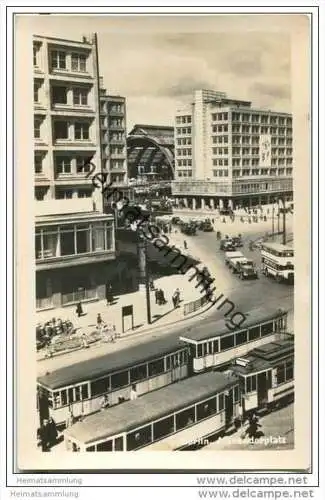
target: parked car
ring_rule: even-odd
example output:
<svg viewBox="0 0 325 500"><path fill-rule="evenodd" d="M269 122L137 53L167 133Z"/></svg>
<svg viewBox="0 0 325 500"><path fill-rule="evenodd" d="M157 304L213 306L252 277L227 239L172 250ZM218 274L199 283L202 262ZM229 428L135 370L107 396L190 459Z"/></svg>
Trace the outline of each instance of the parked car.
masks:
<svg viewBox="0 0 325 500"><path fill-rule="evenodd" d="M253 261L247 259L246 261L242 261L237 263L236 268L237 266L237 271L239 275L240 279L244 280L245 279L256 279L258 278L258 274L257 270Z"/></svg>
<svg viewBox="0 0 325 500"><path fill-rule="evenodd" d="M225 263L228 267L229 265L231 260L236 259L245 258L243 254L239 251L226 251L225 254Z"/></svg>
<svg viewBox="0 0 325 500"><path fill-rule="evenodd" d="M214 231L214 229L211 222L209 221L205 221L202 226L202 230L205 232L210 232Z"/></svg>
<svg viewBox="0 0 325 500"><path fill-rule="evenodd" d="M222 239L220 243L220 250L227 251L234 251L235 249L236 248L231 239Z"/></svg>
<svg viewBox="0 0 325 500"><path fill-rule="evenodd" d="M238 248L243 247L243 242L241 236L242 235L238 235L238 236L232 238L232 241L235 246L236 247Z"/></svg>

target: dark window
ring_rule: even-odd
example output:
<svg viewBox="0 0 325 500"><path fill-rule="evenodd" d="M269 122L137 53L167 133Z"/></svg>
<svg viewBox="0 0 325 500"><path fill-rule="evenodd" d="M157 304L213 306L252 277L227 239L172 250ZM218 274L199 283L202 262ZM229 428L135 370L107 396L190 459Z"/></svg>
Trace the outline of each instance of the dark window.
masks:
<svg viewBox="0 0 325 500"><path fill-rule="evenodd" d="M264 336L270 334L274 331L273 326L273 320L272 322L265 324L261 326L261 336Z"/></svg>
<svg viewBox="0 0 325 500"><path fill-rule="evenodd" d="M62 390L61 393L61 402L62 406L66 405L68 404L67 397L67 392L66 390Z"/></svg>
<svg viewBox="0 0 325 500"><path fill-rule="evenodd" d="M234 400L235 402L239 401L239 386L235 386L234 391Z"/></svg>
<svg viewBox="0 0 325 500"><path fill-rule="evenodd" d="M177 431L186 427L194 423L195 421L195 409L196 408L192 407L177 414L176 415L176 429Z"/></svg>
<svg viewBox="0 0 325 500"><path fill-rule="evenodd" d="M134 450L147 444L151 442L152 441L151 430L151 425L149 425L127 435L127 451L132 450Z"/></svg>
<svg viewBox="0 0 325 500"><path fill-rule="evenodd" d="M119 437L114 440L114 450L117 451L123 451L123 437Z"/></svg>
<svg viewBox="0 0 325 500"><path fill-rule="evenodd" d="M68 123L65 121L55 121L54 124L54 139L68 139Z"/></svg>
<svg viewBox="0 0 325 500"><path fill-rule="evenodd" d="M86 450L87 452L91 452L95 451L95 446L89 446L91 447L87 447Z"/></svg>
<svg viewBox="0 0 325 500"><path fill-rule="evenodd" d="M292 380L294 376L293 365L293 361L288 361L286 365L286 380Z"/></svg>
<svg viewBox="0 0 325 500"><path fill-rule="evenodd" d="M225 405L225 401L224 394L220 394L219 396L218 394L218 411L220 411L224 410Z"/></svg>
<svg viewBox="0 0 325 500"><path fill-rule="evenodd" d="M216 397L215 397L208 400L203 403L197 405L197 420L201 420L216 413L217 409Z"/></svg>
<svg viewBox="0 0 325 500"><path fill-rule="evenodd" d="M81 387L81 395L83 400L89 398L88 389L88 384L83 384Z"/></svg>
<svg viewBox="0 0 325 500"><path fill-rule="evenodd" d="M91 383L91 395L93 396L105 393L106 392L109 390L109 378L101 378L103 379L96 380L92 382Z"/></svg>
<svg viewBox="0 0 325 500"><path fill-rule="evenodd" d="M73 392L73 388L69 388L68 391L68 402L70 403L74 401Z"/></svg>
<svg viewBox="0 0 325 500"><path fill-rule="evenodd" d="M52 89L52 104L67 104L67 91L66 87L56 86L55 85Z"/></svg>
<svg viewBox="0 0 325 500"><path fill-rule="evenodd" d="M164 358L157 360L149 363L148 366L149 372L149 376L157 375L163 373L164 373Z"/></svg>
<svg viewBox="0 0 325 500"><path fill-rule="evenodd" d="M123 371L125 372L114 373L116 374L111 375L111 388L114 389L128 385L129 385L129 378L128 371Z"/></svg>
<svg viewBox="0 0 325 500"><path fill-rule="evenodd" d="M153 439L154 441L173 433L174 431L174 418L175 417L171 416L158 421L153 426Z"/></svg>
<svg viewBox="0 0 325 500"><path fill-rule="evenodd" d="M74 230L70 230L72 231L63 232L62 230L61 237L61 254L62 256L67 255L72 255L75 253L74 238Z"/></svg>
<svg viewBox="0 0 325 500"><path fill-rule="evenodd" d="M198 354L197 355L198 357L202 357L203 355L203 344L198 344L197 346L197 350Z"/></svg>
<svg viewBox="0 0 325 500"><path fill-rule="evenodd" d="M112 441L110 440L105 442L104 442L97 445L97 451L112 451Z"/></svg>
<svg viewBox="0 0 325 500"><path fill-rule="evenodd" d="M247 343L247 331L243 331L236 334L236 345L238 345L242 344Z"/></svg>
<svg viewBox="0 0 325 500"><path fill-rule="evenodd" d="M281 365L277 367L277 383L278 385L285 382L285 369L284 365Z"/></svg>
<svg viewBox="0 0 325 500"><path fill-rule="evenodd" d="M216 340L214 341L213 342L213 352L215 353L219 352L219 350L218 341Z"/></svg>
<svg viewBox="0 0 325 500"><path fill-rule="evenodd" d="M171 360L170 356L166 356L166 370L170 370L171 366Z"/></svg>
<svg viewBox="0 0 325 500"><path fill-rule="evenodd" d="M234 335L227 335L229 336L222 337L220 343L221 351L229 349L234 347Z"/></svg>
<svg viewBox="0 0 325 500"><path fill-rule="evenodd" d="M75 123L75 139L82 140L89 139L89 124L87 123L83 123L79 122L81 123Z"/></svg>
<svg viewBox="0 0 325 500"><path fill-rule="evenodd" d="M246 392L249 393L252 391L251 384L251 377L247 377L246 380Z"/></svg>
<svg viewBox="0 0 325 500"><path fill-rule="evenodd" d="M147 378L147 366L148 365L144 364L131 369L130 372L130 379L131 383L137 381L142 380Z"/></svg>
<svg viewBox="0 0 325 500"><path fill-rule="evenodd" d="M256 375L252 375L251 378L251 389L252 391L256 391Z"/></svg>

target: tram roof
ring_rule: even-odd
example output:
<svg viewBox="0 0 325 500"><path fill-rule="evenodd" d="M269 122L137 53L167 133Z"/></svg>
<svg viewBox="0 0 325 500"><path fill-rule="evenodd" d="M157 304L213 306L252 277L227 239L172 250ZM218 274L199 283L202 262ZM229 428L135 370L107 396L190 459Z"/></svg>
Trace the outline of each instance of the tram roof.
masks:
<svg viewBox="0 0 325 500"><path fill-rule="evenodd" d="M282 309L256 308L247 313L241 313L247 317L239 328L232 329L227 326L227 317L214 322L210 322L205 325L202 325L194 326L180 337L185 340L191 340L199 342L241 331L254 326L260 323L263 323L281 316L288 312ZM224 310L226 314L229 310L229 306L226 302L222 307L222 302L220 302L220 313Z"/></svg>
<svg viewBox="0 0 325 500"><path fill-rule="evenodd" d="M179 335L173 335L165 336L151 341L117 351L112 352L101 356L60 368L54 371L38 377L38 383L52 390L54 390L103 376L107 375L112 372L122 371L142 362L161 357L178 349L185 348L185 344L179 340Z"/></svg>
<svg viewBox="0 0 325 500"><path fill-rule="evenodd" d="M77 423L65 431L66 436L77 440L86 444L113 436L136 428L158 419L189 406L216 394L238 383L238 379L231 376L216 372L209 372L201 375L197 375L187 379L146 394L133 401L128 401L86 417L83 421Z"/></svg>
<svg viewBox="0 0 325 500"><path fill-rule="evenodd" d="M263 244L262 242L262 247L273 249L273 250L281 252L282 251L286 251L290 250L293 251L293 247L289 245L284 245L280 243L276 242L264 242Z"/></svg>

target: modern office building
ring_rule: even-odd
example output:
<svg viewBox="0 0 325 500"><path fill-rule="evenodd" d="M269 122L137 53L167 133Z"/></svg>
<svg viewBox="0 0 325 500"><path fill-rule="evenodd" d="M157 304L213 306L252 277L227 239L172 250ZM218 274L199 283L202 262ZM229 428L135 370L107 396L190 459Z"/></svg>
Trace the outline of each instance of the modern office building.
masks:
<svg viewBox="0 0 325 500"><path fill-rule="evenodd" d="M207 205L211 208L231 208L269 203L279 198L291 201L293 194L293 152L292 119L291 114L253 108L251 102L227 98L226 93L207 90L195 91L193 101L177 111L175 119L175 180L172 184L172 193L177 202L182 206L193 208L203 208Z"/></svg>
<svg viewBox="0 0 325 500"><path fill-rule="evenodd" d="M105 288L114 267L115 249L113 217L104 213L101 190L93 187L92 176L102 171L97 41L96 34L79 42L34 35L33 44L34 111L34 185L36 205L35 236L36 280L36 309L54 308L86 300L96 300L105 297Z"/></svg>

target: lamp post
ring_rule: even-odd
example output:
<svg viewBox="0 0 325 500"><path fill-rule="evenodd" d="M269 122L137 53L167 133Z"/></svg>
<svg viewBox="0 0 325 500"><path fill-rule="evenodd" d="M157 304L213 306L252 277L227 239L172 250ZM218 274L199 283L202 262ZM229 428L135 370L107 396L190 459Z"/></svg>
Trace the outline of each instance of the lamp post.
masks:
<svg viewBox="0 0 325 500"><path fill-rule="evenodd" d="M137 243L138 251L139 273L139 284L145 286L146 295L146 299L147 319L148 324L151 324L151 314L150 293L150 289L148 268L147 257L147 241L145 237L137 230Z"/></svg>

